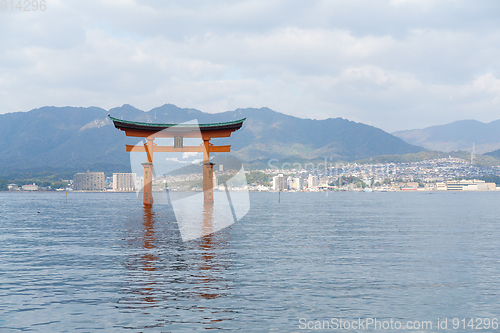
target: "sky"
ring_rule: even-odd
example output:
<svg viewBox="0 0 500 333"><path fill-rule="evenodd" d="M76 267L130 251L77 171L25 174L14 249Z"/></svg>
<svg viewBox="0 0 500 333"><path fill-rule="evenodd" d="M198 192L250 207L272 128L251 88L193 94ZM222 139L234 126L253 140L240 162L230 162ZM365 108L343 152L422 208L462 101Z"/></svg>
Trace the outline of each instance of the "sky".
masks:
<svg viewBox="0 0 500 333"><path fill-rule="evenodd" d="M489 122L500 118L500 1L420 0L368 0L364 1L264 0L238 1L212 0L167 1L163 0L70 0L45 0L43 10L28 6L19 11L15 6L0 7L0 113L26 111L44 106L97 106L107 110L127 103L146 111L167 103L212 113L251 107L268 107L279 112L303 118L322 119L340 117L378 127L388 132L425 127L465 119ZM27 0L22 4L34 6L37 1Z"/></svg>

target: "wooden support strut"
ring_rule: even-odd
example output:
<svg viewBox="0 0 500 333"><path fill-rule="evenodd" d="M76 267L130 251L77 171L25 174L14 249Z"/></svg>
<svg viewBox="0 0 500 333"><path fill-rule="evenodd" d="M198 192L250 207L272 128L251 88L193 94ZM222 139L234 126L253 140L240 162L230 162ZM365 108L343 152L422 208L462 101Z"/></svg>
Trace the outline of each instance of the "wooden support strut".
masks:
<svg viewBox="0 0 500 333"><path fill-rule="evenodd" d="M199 146L185 146L181 148L175 148L171 146L154 146L154 152L206 152L203 144ZM231 145L213 146L209 146L209 152L230 152ZM147 152L146 144L143 148L142 146L126 145L126 152Z"/></svg>

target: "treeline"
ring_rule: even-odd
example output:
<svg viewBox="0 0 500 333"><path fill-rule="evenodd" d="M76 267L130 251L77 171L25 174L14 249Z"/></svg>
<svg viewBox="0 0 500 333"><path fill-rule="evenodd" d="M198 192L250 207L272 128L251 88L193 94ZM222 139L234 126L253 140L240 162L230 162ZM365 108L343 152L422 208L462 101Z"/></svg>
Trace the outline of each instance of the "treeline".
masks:
<svg viewBox="0 0 500 333"><path fill-rule="evenodd" d="M494 183L497 185L495 186L500 186L500 176L494 175L487 175L489 176L485 176L477 178L476 179L485 181L487 183Z"/></svg>
<svg viewBox="0 0 500 333"><path fill-rule="evenodd" d="M259 185L270 186L271 182L271 176L268 175L263 172L259 171L249 171L251 172L245 174L246 178L246 183L249 185ZM225 174L218 177L218 181L219 185L225 184L227 181L235 176L235 173L227 173L229 174Z"/></svg>
<svg viewBox="0 0 500 333"><path fill-rule="evenodd" d="M9 183L8 181L2 178L0 178L0 191L6 191L8 188L7 187Z"/></svg>
<svg viewBox="0 0 500 333"><path fill-rule="evenodd" d="M263 172L257 171L250 171L250 172L246 174L247 182L250 185L255 184L259 185L270 186L271 184L271 176L268 175Z"/></svg>
<svg viewBox="0 0 500 333"><path fill-rule="evenodd" d="M65 188L68 184L67 182L63 182L63 180L68 180L72 179L76 171L72 170L61 171L57 172L47 170L45 171L37 172L21 171L9 174L0 178L0 191L8 191L8 184L15 184L21 187L22 185L35 184L41 187L49 187L49 185L52 189Z"/></svg>

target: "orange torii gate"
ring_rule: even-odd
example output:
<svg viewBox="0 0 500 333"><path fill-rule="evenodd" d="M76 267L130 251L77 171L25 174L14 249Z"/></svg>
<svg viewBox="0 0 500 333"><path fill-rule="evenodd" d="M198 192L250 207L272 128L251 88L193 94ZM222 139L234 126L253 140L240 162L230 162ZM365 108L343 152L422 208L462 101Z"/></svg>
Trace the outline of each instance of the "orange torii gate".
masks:
<svg viewBox="0 0 500 333"><path fill-rule="evenodd" d="M138 147L131 145L126 145L126 152L147 152L147 162L143 163L144 171L144 177L143 200L144 205L149 206L153 204L152 188L153 162L153 152L203 152L203 182L204 204L213 204L214 200L213 195L213 163L210 162L210 152L230 152L230 145L214 146L210 141L211 138L223 137L230 137L233 132L241 128L243 123L246 118L234 121L220 123L200 124L165 124L137 122L122 120L109 116L117 129L124 131L127 136L146 138L147 142L143 147ZM174 138L174 146L157 146L154 142L154 138ZM183 146L183 138L198 138L201 136L203 143L198 146Z"/></svg>

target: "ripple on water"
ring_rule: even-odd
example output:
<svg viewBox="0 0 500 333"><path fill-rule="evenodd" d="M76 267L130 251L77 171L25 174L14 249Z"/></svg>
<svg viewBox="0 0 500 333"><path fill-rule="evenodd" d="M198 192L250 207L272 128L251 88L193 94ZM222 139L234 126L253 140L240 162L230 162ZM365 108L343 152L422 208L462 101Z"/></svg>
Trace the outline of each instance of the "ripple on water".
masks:
<svg viewBox="0 0 500 333"><path fill-rule="evenodd" d="M497 218L500 214L499 193L434 193L329 193L282 193L279 204L275 193L251 193L251 210L242 220L215 234L188 242L182 242L172 209L168 206L157 205L150 211L145 211L133 194L70 193L67 202L64 194L50 193L22 194L0 193L0 331L7 331L128 331L195 331L209 328L241 332L284 331L299 331L299 319L320 320L338 317L351 319L371 317L411 320L434 320L438 318L493 317L499 313L498 295L500 270Z"/></svg>

